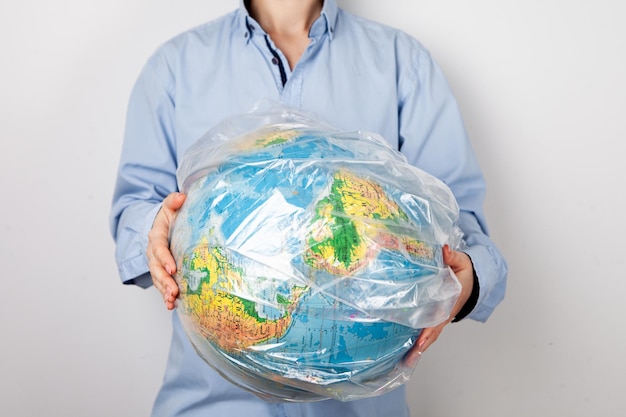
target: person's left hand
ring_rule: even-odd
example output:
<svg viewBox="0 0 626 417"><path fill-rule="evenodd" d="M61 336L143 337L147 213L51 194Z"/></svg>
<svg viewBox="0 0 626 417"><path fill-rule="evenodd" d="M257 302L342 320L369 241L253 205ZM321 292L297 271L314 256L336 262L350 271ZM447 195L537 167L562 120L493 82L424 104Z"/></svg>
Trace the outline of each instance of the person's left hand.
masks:
<svg viewBox="0 0 626 417"><path fill-rule="evenodd" d="M449 324L460 311L469 298L472 292L474 281L474 274L473 265L469 256L465 253L452 250L445 244L442 250L444 263L450 267L457 277L462 287L461 292L454 306L448 319L436 326L423 329L416 343L407 354L404 359L404 363L411 368L415 365L420 356L436 341L446 325Z"/></svg>

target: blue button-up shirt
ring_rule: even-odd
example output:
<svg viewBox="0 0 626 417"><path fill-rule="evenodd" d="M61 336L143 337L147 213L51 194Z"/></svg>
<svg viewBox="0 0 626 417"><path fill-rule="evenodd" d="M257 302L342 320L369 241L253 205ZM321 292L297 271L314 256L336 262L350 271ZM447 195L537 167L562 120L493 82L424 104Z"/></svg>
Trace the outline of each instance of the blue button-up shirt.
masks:
<svg viewBox="0 0 626 417"><path fill-rule="evenodd" d="M117 244L116 258L122 282L148 286L150 281L145 253L148 231L164 197L177 190L176 169L185 150L208 130L224 118L249 111L260 99L268 99L311 112L327 123L344 130L363 130L378 133L404 154L409 162L443 180L455 194L461 210L460 225L479 280L480 292L477 305L468 317L485 321L505 294L506 262L488 237L483 211L485 183L465 131L457 104L444 77L426 49L406 33L352 15L338 8L335 0L325 0L321 15L310 28L310 43L293 69L263 29L248 13L242 1L237 11L179 35L161 46L145 65L132 92L128 109L125 137L111 214L111 229ZM206 369L198 371L197 357L183 360L181 354L194 356L181 333L175 317L175 338L165 383L160 399L167 398L183 407L193 399L166 390L182 383L171 375L190 377L199 374L214 385L228 384ZM359 415L403 415L386 395L361 410ZM300 404L298 414L309 407L320 415L334 415L330 400L306 406ZM377 401L398 413L378 413ZM229 390L220 401L239 398ZM236 405L245 413L245 400ZM184 373L179 367L191 361ZM350 415L346 408L341 415ZM391 396L403 395L401 390ZM247 415L273 415L259 413Z"/></svg>

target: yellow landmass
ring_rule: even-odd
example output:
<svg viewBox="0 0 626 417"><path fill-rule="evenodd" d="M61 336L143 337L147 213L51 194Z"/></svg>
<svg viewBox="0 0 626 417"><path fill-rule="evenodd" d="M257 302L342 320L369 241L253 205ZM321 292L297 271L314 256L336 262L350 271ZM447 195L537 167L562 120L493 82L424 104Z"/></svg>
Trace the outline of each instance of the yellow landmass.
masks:
<svg viewBox="0 0 626 417"><path fill-rule="evenodd" d="M246 150L262 148L275 144L286 142L301 134L296 130L281 130L275 127L270 127L261 130L255 131L241 137L238 141L237 148L241 150Z"/></svg>
<svg viewBox="0 0 626 417"><path fill-rule="evenodd" d="M293 309L306 289L302 288L296 288L291 295L286 313L281 317L275 320L263 319L246 309L246 300L232 294L232 290L242 285L241 272L232 266L218 248L210 247L206 242L202 242L193 252L193 258L190 265L195 270L207 271L209 278L202 281L199 292L190 292L184 280L182 287L182 310L193 322L198 333L212 341L225 350L237 350L282 337L291 325Z"/></svg>
<svg viewBox="0 0 626 417"><path fill-rule="evenodd" d="M405 217L396 203L387 197L382 187L374 182L347 172L343 172L336 175L343 183L338 189L342 199L344 209L346 214L357 217L369 218L376 217L384 220L392 218Z"/></svg>

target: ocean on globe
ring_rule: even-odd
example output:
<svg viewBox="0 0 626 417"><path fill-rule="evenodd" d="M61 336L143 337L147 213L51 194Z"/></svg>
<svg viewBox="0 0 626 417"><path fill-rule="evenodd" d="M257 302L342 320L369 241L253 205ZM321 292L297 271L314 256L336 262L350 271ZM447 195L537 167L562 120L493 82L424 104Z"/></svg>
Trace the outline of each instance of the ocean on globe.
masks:
<svg viewBox="0 0 626 417"><path fill-rule="evenodd" d="M443 263L440 249L454 237L458 207L446 186L409 165L380 138L360 133L343 133L308 123L290 123L269 124L237 137L212 134L190 150L180 183L187 197L171 229L171 248L178 267L176 278L180 291L177 310L189 339L200 356L228 380L262 397L275 400L310 401L333 398L345 401L381 394L405 383L412 371L401 360L416 341L422 328L445 320L459 292L458 283Z"/></svg>

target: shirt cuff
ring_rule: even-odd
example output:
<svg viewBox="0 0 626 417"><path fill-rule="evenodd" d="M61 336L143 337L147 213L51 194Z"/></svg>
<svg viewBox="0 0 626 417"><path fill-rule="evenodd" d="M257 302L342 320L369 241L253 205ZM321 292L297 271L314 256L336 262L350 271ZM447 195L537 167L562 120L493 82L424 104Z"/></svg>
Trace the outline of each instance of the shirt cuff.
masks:
<svg viewBox="0 0 626 417"><path fill-rule="evenodd" d="M135 285L140 287L141 288L145 289L153 285L152 279L150 273L145 273L135 278L125 281L124 284L129 285Z"/></svg>

